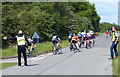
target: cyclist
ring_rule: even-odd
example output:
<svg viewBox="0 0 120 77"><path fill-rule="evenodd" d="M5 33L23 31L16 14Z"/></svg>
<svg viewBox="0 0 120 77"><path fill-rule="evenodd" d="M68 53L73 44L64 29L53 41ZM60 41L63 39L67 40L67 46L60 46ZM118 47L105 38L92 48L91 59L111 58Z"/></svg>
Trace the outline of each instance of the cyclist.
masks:
<svg viewBox="0 0 120 77"><path fill-rule="evenodd" d="M88 33L88 42L90 46L91 46L91 45L93 42L93 38L91 33Z"/></svg>
<svg viewBox="0 0 120 77"><path fill-rule="evenodd" d="M75 36L74 32L71 32L68 37L69 44L70 42L71 44L72 37Z"/></svg>
<svg viewBox="0 0 120 77"><path fill-rule="evenodd" d="M54 46L56 46L56 49L59 45L59 40L61 43L61 39L56 35L58 34L54 34L54 36L52 38L52 42ZM55 47L54 48L55 51Z"/></svg>
<svg viewBox="0 0 120 77"><path fill-rule="evenodd" d="M93 39L93 43L92 43L94 46L95 42L96 35L92 30L91 35Z"/></svg>
<svg viewBox="0 0 120 77"><path fill-rule="evenodd" d="M78 36L80 42L82 40L82 36L83 36L80 31L77 36Z"/></svg>
<svg viewBox="0 0 120 77"><path fill-rule="evenodd" d="M88 33L85 33L82 39L83 39L84 43L86 46L87 49L88 47L87 48L89 38L87 34Z"/></svg>
<svg viewBox="0 0 120 77"><path fill-rule="evenodd" d="M83 34L80 32L79 32L77 36L78 36L79 40L80 46L81 47Z"/></svg>
<svg viewBox="0 0 120 77"><path fill-rule="evenodd" d="M27 42L26 46L30 53L31 50L32 52L32 47L33 41L32 37L29 36L28 40L28 44Z"/></svg>
<svg viewBox="0 0 120 77"><path fill-rule="evenodd" d="M72 36L71 44L72 42L71 46L73 47L73 44L75 46L78 51L79 49L79 40L78 36L74 36L73 38Z"/></svg>

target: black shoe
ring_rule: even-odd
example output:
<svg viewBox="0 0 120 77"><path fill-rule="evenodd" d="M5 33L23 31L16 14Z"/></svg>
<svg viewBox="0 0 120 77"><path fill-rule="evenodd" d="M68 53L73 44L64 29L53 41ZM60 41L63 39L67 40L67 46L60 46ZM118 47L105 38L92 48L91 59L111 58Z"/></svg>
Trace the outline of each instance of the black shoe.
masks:
<svg viewBox="0 0 120 77"><path fill-rule="evenodd" d="M21 64L18 64L18 66L21 66Z"/></svg>
<svg viewBox="0 0 120 77"><path fill-rule="evenodd" d="M108 58L109 59L113 60L115 58L110 58L112 57Z"/></svg>
<svg viewBox="0 0 120 77"><path fill-rule="evenodd" d="M28 66L28 64L23 64L26 66Z"/></svg>

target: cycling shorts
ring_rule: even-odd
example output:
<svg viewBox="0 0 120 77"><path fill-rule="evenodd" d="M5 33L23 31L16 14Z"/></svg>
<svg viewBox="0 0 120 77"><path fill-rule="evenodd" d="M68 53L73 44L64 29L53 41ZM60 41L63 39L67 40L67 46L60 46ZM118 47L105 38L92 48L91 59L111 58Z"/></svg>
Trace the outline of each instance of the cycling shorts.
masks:
<svg viewBox="0 0 120 77"><path fill-rule="evenodd" d="M89 38L88 37L84 37L83 40L89 40Z"/></svg>
<svg viewBox="0 0 120 77"><path fill-rule="evenodd" d="M75 44L78 42L75 40L70 41Z"/></svg>
<svg viewBox="0 0 120 77"><path fill-rule="evenodd" d="M68 41L71 42L72 38L68 38Z"/></svg>
<svg viewBox="0 0 120 77"><path fill-rule="evenodd" d="M77 37L81 40L83 38L81 37Z"/></svg>
<svg viewBox="0 0 120 77"><path fill-rule="evenodd" d="M51 42L54 44L52 45L55 45L59 42L55 40Z"/></svg>

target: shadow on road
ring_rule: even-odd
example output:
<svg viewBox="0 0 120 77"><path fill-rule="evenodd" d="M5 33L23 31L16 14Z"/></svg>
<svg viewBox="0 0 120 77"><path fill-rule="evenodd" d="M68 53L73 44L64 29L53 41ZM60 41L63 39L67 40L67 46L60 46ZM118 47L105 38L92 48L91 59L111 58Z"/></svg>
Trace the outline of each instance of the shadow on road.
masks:
<svg viewBox="0 0 120 77"><path fill-rule="evenodd" d="M38 64L31 64L29 65L26 66L29 67L40 65ZM26 67L24 65L20 67Z"/></svg>

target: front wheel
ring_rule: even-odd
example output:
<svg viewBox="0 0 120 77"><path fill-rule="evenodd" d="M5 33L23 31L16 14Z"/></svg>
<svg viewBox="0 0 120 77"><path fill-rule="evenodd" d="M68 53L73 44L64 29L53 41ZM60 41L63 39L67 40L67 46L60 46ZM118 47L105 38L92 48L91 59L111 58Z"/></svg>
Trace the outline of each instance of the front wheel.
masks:
<svg viewBox="0 0 120 77"><path fill-rule="evenodd" d="M62 51L62 50L61 46L58 46L59 55L60 54L64 53Z"/></svg>
<svg viewBox="0 0 120 77"><path fill-rule="evenodd" d="M56 55L57 53L57 51L55 47L53 47L53 54Z"/></svg>

